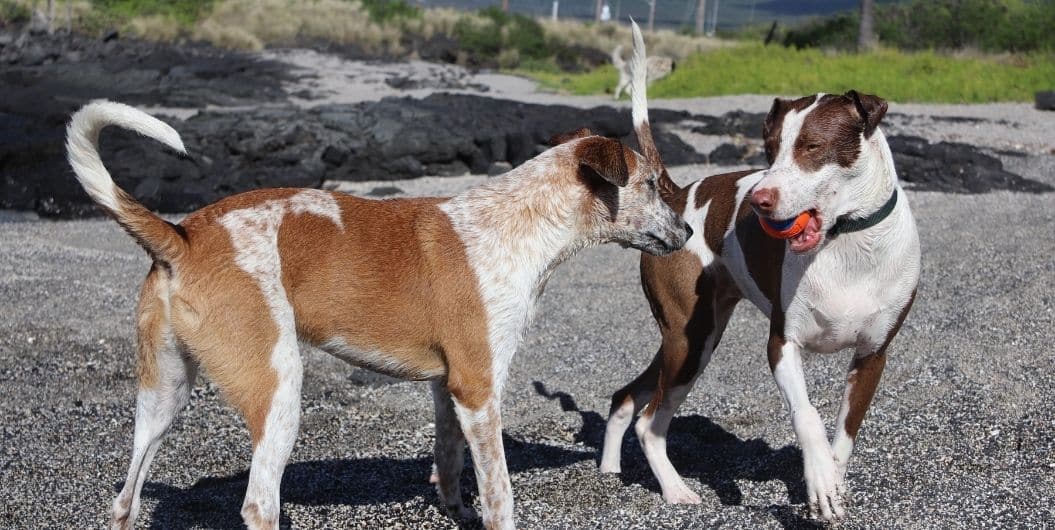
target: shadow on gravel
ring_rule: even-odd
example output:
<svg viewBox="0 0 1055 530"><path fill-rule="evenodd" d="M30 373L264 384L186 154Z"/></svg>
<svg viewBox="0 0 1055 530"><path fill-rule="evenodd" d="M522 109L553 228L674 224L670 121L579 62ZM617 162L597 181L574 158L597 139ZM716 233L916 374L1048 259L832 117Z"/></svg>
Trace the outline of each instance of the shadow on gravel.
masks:
<svg viewBox="0 0 1055 530"><path fill-rule="evenodd" d="M802 516L793 505L806 503L807 498L803 474L801 449L791 445L775 449L761 439L743 440L703 416L696 415L673 418L667 440L668 454L672 462L682 476L697 479L711 489L723 505L744 506L743 494L735 481L746 480L757 482L781 481L788 491L789 505L749 506L744 507L770 513L784 528L813 528L819 525ZM564 392L548 390L542 382L536 380L533 384L537 393L545 398L558 401L563 411L580 413L583 425L575 440L596 450L594 460L599 462L607 420L595 411L582 411L571 396ZM626 484L639 484L659 494L660 488L640 450L633 428L629 428L623 440L621 459L623 463L620 479Z"/></svg>
<svg viewBox="0 0 1055 530"><path fill-rule="evenodd" d="M281 495L283 503L310 506L363 506L387 503L403 503L421 498L427 504L438 505L438 499L434 486L428 482L432 464L431 456L405 459L382 457L322 460L290 463L283 476ZM233 475L202 478L188 488L174 487L155 482L145 483L142 497L157 499L158 503L151 517L153 529L226 528L242 528L240 511L248 480L248 470ZM562 467L593 458L590 453L523 441L504 436L508 467L514 473L533 469ZM476 487L471 462L467 457L462 476L462 490L465 503L471 507L476 495ZM460 524L462 528L481 528L479 520ZM289 528L291 523L283 511L280 527ZM114 483L114 493L121 489L123 483ZM319 516L328 516L325 508Z"/></svg>

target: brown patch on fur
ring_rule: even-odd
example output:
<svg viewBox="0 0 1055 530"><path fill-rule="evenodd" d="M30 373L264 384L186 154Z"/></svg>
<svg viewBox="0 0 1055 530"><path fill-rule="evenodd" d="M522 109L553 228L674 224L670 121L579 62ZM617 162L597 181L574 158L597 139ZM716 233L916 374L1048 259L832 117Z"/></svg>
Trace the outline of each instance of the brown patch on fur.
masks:
<svg viewBox="0 0 1055 530"><path fill-rule="evenodd" d="M589 170L585 178L591 178L595 175L608 182L617 186L626 186L633 169L629 167L629 159L633 159L633 153L619 141L604 137L597 136L582 139L575 147L574 155L578 158L580 165Z"/></svg>
<svg viewBox="0 0 1055 530"><path fill-rule="evenodd" d="M738 208L736 229L737 241L741 248L748 274L771 305L770 320L770 336L767 346L767 356L771 370L775 368L782 356L781 349L785 343L784 334L784 316L781 300L781 289L782 269L786 246L784 241L772 238L765 234L760 225L757 215L750 206L747 196Z"/></svg>
<svg viewBox="0 0 1055 530"><path fill-rule="evenodd" d="M341 230L328 219L309 214L285 220L278 239L283 256L283 281L297 317L298 335L317 346L337 337L357 350L382 352L393 365L366 367L401 378L424 379L448 373L448 389L460 402L473 409L491 397L490 347L487 332L487 317L466 252L448 217L437 207L444 199L431 198L378 201L336 194L345 230ZM320 256L318 248L332 249Z"/></svg>
<svg viewBox="0 0 1055 530"><path fill-rule="evenodd" d="M443 199L368 200L332 193L340 208L344 231L326 217L286 213L277 234L283 286L294 311L298 337L317 346L338 338L354 349L382 352L395 365L369 367L414 380L448 373L450 392L468 407L479 407L491 397L490 349L484 307L462 243L438 205ZM255 443L261 439L278 376L270 363L279 332L258 280L237 266L232 236L219 220L230 211L259 206L269 201L286 200L303 190L280 189L250 192L231 197L191 214L181 225L188 237L188 246L174 268L175 279L169 299L174 334L245 417ZM140 317L144 331L157 328L158 306L146 295L157 288L159 271L155 268L144 286ZM152 368L148 354L141 362L144 382L156 381L156 360ZM144 355L155 350L156 332L141 339Z"/></svg>
<svg viewBox="0 0 1055 530"><path fill-rule="evenodd" d="M726 230L730 225L736 210L737 183L739 179L757 171L755 170L742 171L711 176L701 180L695 191L696 208L698 209L709 203L704 225L704 237L707 245L716 255L721 255Z"/></svg>
<svg viewBox="0 0 1055 530"><path fill-rule="evenodd" d="M781 302L780 294L782 267L786 246L785 241L772 238L764 233L757 218L746 197L738 208L736 227L737 240L741 248L749 275L771 304L775 313L780 310Z"/></svg>
<svg viewBox="0 0 1055 530"><path fill-rule="evenodd" d="M552 135L549 141L549 145L552 147L577 139L593 136L593 132L589 128L583 127L573 131Z"/></svg>
<svg viewBox="0 0 1055 530"><path fill-rule="evenodd" d="M863 122L863 133L866 138L870 138L886 113L888 108L887 102L881 98L877 96L866 94L861 94L853 90L849 90L845 96L853 101L856 112Z"/></svg>
<svg viewBox="0 0 1055 530"><path fill-rule="evenodd" d="M707 338L714 335L712 346L716 347L730 315L741 296L723 268L717 267L705 270L697 255L687 251L679 251L666 256L642 255L641 268L642 285L654 317L659 325L663 338L660 349L649 368L621 393L628 397L631 392L652 391L652 397L644 414L652 414L664 401L666 389L689 384L701 369L701 357L706 348Z"/></svg>
<svg viewBox="0 0 1055 530"><path fill-rule="evenodd" d="M844 429L851 439L855 439L873 398L886 363L886 353L888 346L900 329L915 300L916 294L914 289L909 300L901 311L894 325L888 333L881 347L873 354L857 358L853 360L847 383L849 388L847 415L844 424Z"/></svg>
<svg viewBox="0 0 1055 530"><path fill-rule="evenodd" d="M664 168L657 180L657 185L661 196L666 203L679 215L684 215L685 207L687 203L688 195L688 188L683 188L672 180L666 168Z"/></svg>
<svg viewBox="0 0 1055 530"><path fill-rule="evenodd" d="M240 268L236 262L236 252L227 229L218 220L229 211L260 205L268 200L284 199L293 195L297 190L268 190L264 192L251 192L226 199L193 213L181 224L187 232L189 244L184 255L174 266L176 278L170 297L172 327L176 336L235 407L243 414L255 446L263 437L267 417L277 382L277 374L271 364L271 356L279 337L279 331L258 280Z"/></svg>
<svg viewBox="0 0 1055 530"><path fill-rule="evenodd" d="M798 137L793 146L793 158L796 164L804 170L812 172L817 171L826 164L836 164L844 168L852 166L860 154L860 135L863 130L863 124L861 119L850 100L843 96L824 95L817 106L805 117Z"/></svg>
<svg viewBox="0 0 1055 530"><path fill-rule="evenodd" d="M114 186L114 192L118 206L118 211L107 211L129 235L133 237L140 246L146 250L152 259L165 263L170 263L179 258L186 247L186 233L179 227L162 219L148 209L123 190Z"/></svg>
<svg viewBox="0 0 1055 530"><path fill-rule="evenodd" d="M165 347L165 333L168 326L168 317L165 305L165 299L168 293L162 291L161 286L163 280L159 277L164 273L155 262L141 287L139 302L137 310L137 354L136 371L139 388L156 388L158 383L159 375L156 355L159 350Z"/></svg>
<svg viewBox="0 0 1055 530"><path fill-rule="evenodd" d="M278 526L278 521L265 519L260 512L260 508L256 503L245 505L241 511L241 515L248 529L269 529Z"/></svg>
<svg viewBox="0 0 1055 530"><path fill-rule="evenodd" d="M763 135L765 151L768 163L772 165L780 148L783 119L790 110L801 111L813 104L816 100L816 95L812 95L793 100L785 100L777 97L763 123Z"/></svg>

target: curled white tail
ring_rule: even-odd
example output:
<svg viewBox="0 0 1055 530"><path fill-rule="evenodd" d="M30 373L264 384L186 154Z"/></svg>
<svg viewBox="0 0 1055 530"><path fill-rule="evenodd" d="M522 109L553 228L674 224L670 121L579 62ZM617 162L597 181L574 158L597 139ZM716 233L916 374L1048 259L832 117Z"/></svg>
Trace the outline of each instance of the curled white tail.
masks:
<svg viewBox="0 0 1055 530"><path fill-rule="evenodd" d="M78 181L93 200L99 204L111 215L156 259L171 262L185 246L183 238L175 227L151 212L118 187L103 164L98 151L99 131L112 124L131 130L158 141L181 153L187 152L179 135L172 127L157 119L128 105L106 101L95 101L83 107L73 115L67 129L67 144L68 158Z"/></svg>
<svg viewBox="0 0 1055 530"><path fill-rule="evenodd" d="M187 152L178 134L172 127L145 113L127 105L106 101L95 101L83 107L73 115L67 129L67 143L68 159L78 180L93 200L110 210L116 210L118 206L117 202L116 187L109 173L103 164L98 152L98 140L100 131L107 126L114 125L134 131L158 141L181 153Z"/></svg>

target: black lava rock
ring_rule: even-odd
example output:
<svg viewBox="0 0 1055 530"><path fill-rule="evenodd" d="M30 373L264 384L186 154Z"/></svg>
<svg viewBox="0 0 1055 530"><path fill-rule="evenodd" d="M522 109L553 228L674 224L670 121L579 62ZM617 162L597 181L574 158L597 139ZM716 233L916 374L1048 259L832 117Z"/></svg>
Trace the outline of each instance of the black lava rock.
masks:
<svg viewBox="0 0 1055 530"><path fill-rule="evenodd" d="M1035 93L1035 107L1040 110L1055 110L1055 91L1041 91Z"/></svg>
<svg viewBox="0 0 1055 530"><path fill-rule="evenodd" d="M909 189L958 193L984 193L995 190L1007 190L1034 193L1053 192L1052 186L1019 176L1004 170L1002 162L997 158L983 153L968 144L945 142L932 144L921 138L912 136L893 136L888 139L900 180L908 184Z"/></svg>

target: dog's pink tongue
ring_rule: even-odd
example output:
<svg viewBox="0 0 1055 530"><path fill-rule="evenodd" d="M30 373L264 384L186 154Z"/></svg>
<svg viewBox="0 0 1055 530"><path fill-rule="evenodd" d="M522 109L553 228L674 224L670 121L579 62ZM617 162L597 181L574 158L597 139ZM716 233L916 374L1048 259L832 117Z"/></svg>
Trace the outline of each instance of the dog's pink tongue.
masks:
<svg viewBox="0 0 1055 530"><path fill-rule="evenodd" d="M820 228L821 224L819 218L815 215L811 215L809 220L802 232L790 240L789 246L792 251L799 253L806 252L812 249L818 245L821 239Z"/></svg>

